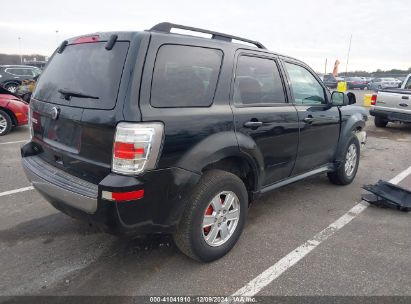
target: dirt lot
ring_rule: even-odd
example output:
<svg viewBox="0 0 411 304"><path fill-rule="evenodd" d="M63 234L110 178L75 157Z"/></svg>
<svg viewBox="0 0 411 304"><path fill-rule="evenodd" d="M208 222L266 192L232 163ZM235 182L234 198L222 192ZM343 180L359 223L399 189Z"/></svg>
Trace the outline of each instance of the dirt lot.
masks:
<svg viewBox="0 0 411 304"><path fill-rule="evenodd" d="M361 186L383 179L388 180L410 167L411 126L391 124L385 129L376 129L371 117L367 123L368 141L367 147L363 152L357 177L352 185L341 187L330 184L324 174L274 191L252 204L244 233L237 245L227 256L213 263L203 264L192 261L180 253L168 237L131 240L118 238L102 233L86 224L70 218L51 207L36 191L23 188L30 186L21 168L19 149L22 142L28 138L28 129L24 127L0 139L0 257L0 296L31 295L230 295L246 285L264 271L280 261L309 240L317 240L315 236L343 216L352 216L352 220L332 232L326 239L309 243L315 245L304 255L298 252L291 255L300 257L258 288L259 295L411 295L411 237L411 214L369 206L360 213L347 212L361 200ZM401 180L400 185L411 189L411 175ZM355 91L361 104L363 92ZM17 193L7 192L19 188Z"/></svg>

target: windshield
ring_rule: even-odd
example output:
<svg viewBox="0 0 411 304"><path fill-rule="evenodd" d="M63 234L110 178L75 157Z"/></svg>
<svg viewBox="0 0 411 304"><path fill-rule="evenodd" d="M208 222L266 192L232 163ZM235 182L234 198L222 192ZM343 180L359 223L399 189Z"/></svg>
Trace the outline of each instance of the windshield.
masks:
<svg viewBox="0 0 411 304"><path fill-rule="evenodd" d="M68 45L61 54L55 52L55 54L39 79L34 96L35 99L52 103L68 105L76 107L103 109L112 109L115 105L123 68L125 61L129 44L128 42L117 42L111 50L105 50L106 41L96 43L88 43ZM78 93L67 98L60 92L73 92ZM84 96L97 97L99 98L84 98Z"/></svg>

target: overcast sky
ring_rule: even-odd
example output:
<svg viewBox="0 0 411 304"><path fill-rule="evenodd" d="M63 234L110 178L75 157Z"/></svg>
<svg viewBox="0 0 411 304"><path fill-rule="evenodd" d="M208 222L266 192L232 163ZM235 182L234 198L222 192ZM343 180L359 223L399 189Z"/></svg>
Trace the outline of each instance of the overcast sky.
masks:
<svg viewBox="0 0 411 304"><path fill-rule="evenodd" d="M301 59L318 71L323 73L326 58L328 58L327 70L330 72L336 59L341 60L340 72L345 71L350 33L353 33L351 52L348 70L368 70L400 68L405 69L411 67L411 0L319 0L313 1L295 0L261 1L255 0L162 1L122 0L113 1L81 0L60 1L56 0L21 1L14 6L15 10L11 13L3 14L0 20L0 53L19 53L19 44L18 37L21 37L21 47L23 54L36 53L50 55L59 42L69 37L99 31L126 30L145 30L159 22L166 21L219 31L260 41L271 50Z"/></svg>

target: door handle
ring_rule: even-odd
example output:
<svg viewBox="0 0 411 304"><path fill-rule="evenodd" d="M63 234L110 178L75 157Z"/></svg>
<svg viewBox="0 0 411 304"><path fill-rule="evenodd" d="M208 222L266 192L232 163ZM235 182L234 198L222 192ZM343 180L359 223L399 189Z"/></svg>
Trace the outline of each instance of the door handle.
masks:
<svg viewBox="0 0 411 304"><path fill-rule="evenodd" d="M407 96L402 96L402 99L407 100L410 98Z"/></svg>
<svg viewBox="0 0 411 304"><path fill-rule="evenodd" d="M263 122L257 121L249 121L244 123L244 127L249 128L257 128L263 125Z"/></svg>
<svg viewBox="0 0 411 304"><path fill-rule="evenodd" d="M304 117L303 122L304 122L308 124L312 124L312 123L314 120L314 118L310 116L305 118Z"/></svg>

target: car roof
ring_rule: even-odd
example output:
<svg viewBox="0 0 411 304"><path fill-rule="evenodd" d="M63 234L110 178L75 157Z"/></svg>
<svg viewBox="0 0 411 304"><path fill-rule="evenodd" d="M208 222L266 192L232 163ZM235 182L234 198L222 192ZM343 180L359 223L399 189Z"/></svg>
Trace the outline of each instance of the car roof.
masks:
<svg viewBox="0 0 411 304"><path fill-rule="evenodd" d="M88 36L99 35L100 41L107 41L115 36L118 41L125 40L132 40L143 35L154 35L159 36L164 35L186 39L199 44L206 44L210 46L218 47L223 49L226 48L238 49L256 51L273 55L297 62L311 69L306 63L298 59L266 49L264 45L257 41L228 34L225 34L208 30L165 22L156 25L149 30L141 31L130 31L108 32L99 32L91 33L70 38L64 41L61 46L73 43L76 39ZM212 38L208 38L196 35L195 36L188 34L174 33L170 30L174 28L193 32L210 34Z"/></svg>

